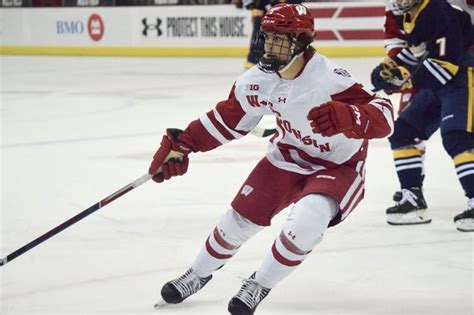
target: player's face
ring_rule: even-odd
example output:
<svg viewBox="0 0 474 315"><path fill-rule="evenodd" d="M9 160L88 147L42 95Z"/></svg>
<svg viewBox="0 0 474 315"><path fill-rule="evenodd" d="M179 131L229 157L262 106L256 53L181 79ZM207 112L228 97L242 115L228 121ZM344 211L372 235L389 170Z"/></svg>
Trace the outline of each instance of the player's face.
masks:
<svg viewBox="0 0 474 315"><path fill-rule="evenodd" d="M270 56L278 58L282 62L286 62L290 61L291 57L290 49L291 45L287 35L283 34L275 33L265 33L265 44L264 48L266 57L270 57Z"/></svg>

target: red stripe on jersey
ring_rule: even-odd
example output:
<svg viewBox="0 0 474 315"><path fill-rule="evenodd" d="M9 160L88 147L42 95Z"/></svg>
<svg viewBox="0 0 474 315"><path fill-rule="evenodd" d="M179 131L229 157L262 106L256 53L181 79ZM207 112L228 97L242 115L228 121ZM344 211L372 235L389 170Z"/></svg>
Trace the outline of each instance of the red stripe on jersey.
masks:
<svg viewBox="0 0 474 315"><path fill-rule="evenodd" d="M333 168L338 166L339 164L322 159L321 158L313 157L308 154L302 150L298 148L288 144L278 143L277 145L280 150L280 152L284 155L285 151L289 154L288 150L296 150L300 158L310 164L314 164L322 166L328 168Z"/></svg>
<svg viewBox="0 0 474 315"><path fill-rule="evenodd" d="M283 246L289 251L295 254L300 255L306 255L310 253L311 251L311 250L306 252L301 250L288 240L288 239L283 232L281 232L279 238Z"/></svg>
<svg viewBox="0 0 474 315"><path fill-rule="evenodd" d="M365 30L339 30L339 32L343 39L348 40L382 40L386 37L384 37L384 32L383 30L373 29L367 29Z"/></svg>
<svg viewBox="0 0 474 315"><path fill-rule="evenodd" d="M219 132L220 134L228 140L230 141L235 139L235 138L217 119L213 111L211 111L206 114L214 126Z"/></svg>
<svg viewBox="0 0 474 315"><path fill-rule="evenodd" d="M288 266L292 267L301 264L302 260L298 260L294 261L293 260L289 260L282 256L278 251L274 242L273 246L272 247L272 253L275 259L282 264Z"/></svg>
<svg viewBox="0 0 474 315"><path fill-rule="evenodd" d="M234 255L226 255L217 253L211 246L209 242L209 236L205 243L206 249L210 255L218 259L228 259L232 257Z"/></svg>
<svg viewBox="0 0 474 315"><path fill-rule="evenodd" d="M307 170L312 170L312 167L310 166L299 163L298 162L294 160L289 151L285 150L280 150L280 152L285 160L287 162L298 165L300 167ZM309 165L309 162L308 163Z"/></svg>
<svg viewBox="0 0 474 315"><path fill-rule="evenodd" d="M312 9L308 9L308 10L314 18L328 18L333 17L337 10L337 8L310 8Z"/></svg>
<svg viewBox="0 0 474 315"><path fill-rule="evenodd" d="M193 152L205 152L213 149L223 144L212 136L203 125L200 120L193 120L188 126L183 133L179 135L180 140L189 145L193 148Z"/></svg>
<svg viewBox="0 0 474 315"><path fill-rule="evenodd" d="M342 9L342 11L338 17L346 18L351 17L383 17L385 13L385 7L383 6L369 6L367 7L346 7Z"/></svg>
<svg viewBox="0 0 474 315"><path fill-rule="evenodd" d="M231 91L227 100L219 102L216 106L216 110L221 116L227 126L237 132L245 136L248 132L239 131L235 129L242 119L246 114L238 100L236 98L234 93L235 85L231 88Z"/></svg>
<svg viewBox="0 0 474 315"><path fill-rule="evenodd" d="M224 248L228 250L234 250L239 248L241 246L235 246L225 241L221 235L216 227L213 232L213 234L214 238L219 245Z"/></svg>

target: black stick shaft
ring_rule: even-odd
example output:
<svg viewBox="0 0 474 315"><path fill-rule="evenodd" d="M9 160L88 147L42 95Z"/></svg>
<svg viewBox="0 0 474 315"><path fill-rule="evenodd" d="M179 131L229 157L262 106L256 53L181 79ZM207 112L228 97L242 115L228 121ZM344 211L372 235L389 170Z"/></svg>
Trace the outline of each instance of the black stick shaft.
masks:
<svg viewBox="0 0 474 315"><path fill-rule="evenodd" d="M74 224L108 204L149 180L152 176L148 174L145 174L131 183L127 185L88 208L71 218L45 233L22 247L7 255L7 256L0 260L0 267L25 253L40 244Z"/></svg>

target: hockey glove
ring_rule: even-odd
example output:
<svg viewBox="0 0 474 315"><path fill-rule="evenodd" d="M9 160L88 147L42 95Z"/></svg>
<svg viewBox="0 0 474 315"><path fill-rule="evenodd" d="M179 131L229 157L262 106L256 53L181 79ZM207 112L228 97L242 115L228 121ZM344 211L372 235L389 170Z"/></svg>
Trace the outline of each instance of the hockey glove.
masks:
<svg viewBox="0 0 474 315"><path fill-rule="evenodd" d="M372 70L371 77L371 82L377 92L378 91L383 90L389 93L398 92L399 87L394 85L388 81L391 77L390 69L396 68L389 65L385 63L381 63Z"/></svg>
<svg viewBox="0 0 474 315"><path fill-rule="evenodd" d="M410 79L411 75L407 68L401 66L391 67L386 64L381 64L372 71L371 77L371 81L374 86L377 90L385 90L390 92L394 92L399 91L405 89L414 88Z"/></svg>
<svg viewBox="0 0 474 315"><path fill-rule="evenodd" d="M310 111L307 117L310 121L310 124L314 133L319 133L322 135L327 137L342 133L350 138L354 138L363 133L366 125L367 125L367 119L365 113L359 109L359 106L355 105L351 105L337 101L330 101L312 109Z"/></svg>
<svg viewBox="0 0 474 315"><path fill-rule="evenodd" d="M193 151L189 146L179 141L179 136L182 132L182 130L176 129L167 129L167 133L163 137L159 148L154 155L154 156L148 171L150 175L154 175L152 178L155 182L160 183L174 176L181 176L187 172L189 160L188 155Z"/></svg>

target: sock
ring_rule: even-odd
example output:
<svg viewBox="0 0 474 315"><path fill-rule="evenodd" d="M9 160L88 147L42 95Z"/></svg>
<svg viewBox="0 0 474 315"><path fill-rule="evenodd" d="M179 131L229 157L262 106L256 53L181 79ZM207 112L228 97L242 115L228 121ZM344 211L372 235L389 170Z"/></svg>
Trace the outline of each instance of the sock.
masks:
<svg viewBox="0 0 474 315"><path fill-rule="evenodd" d="M198 255L192 266L195 273L201 278L209 276L216 270L223 266L229 259L233 257L243 243L249 239L265 227L255 224L231 209L221 217L220 221L209 236Z"/></svg>
<svg viewBox="0 0 474 315"><path fill-rule="evenodd" d="M297 268L308 255L315 246L321 241L330 221L337 213L339 206L335 200L328 196L317 194L311 194L304 197L297 202L292 209L289 215L282 231L275 241L270 251L267 255L261 266L256 273L256 281L265 288L272 288L280 281L286 277Z"/></svg>
<svg viewBox="0 0 474 315"><path fill-rule="evenodd" d="M474 198L474 152L467 151L457 155L453 159L457 175L458 178L464 190L466 196L470 199Z"/></svg>
<svg viewBox="0 0 474 315"><path fill-rule="evenodd" d="M413 187L421 187L423 180L423 173L422 152L418 148L414 147L407 147L405 148L401 148L393 151L393 155L396 169L400 184L402 189L409 189Z"/></svg>

